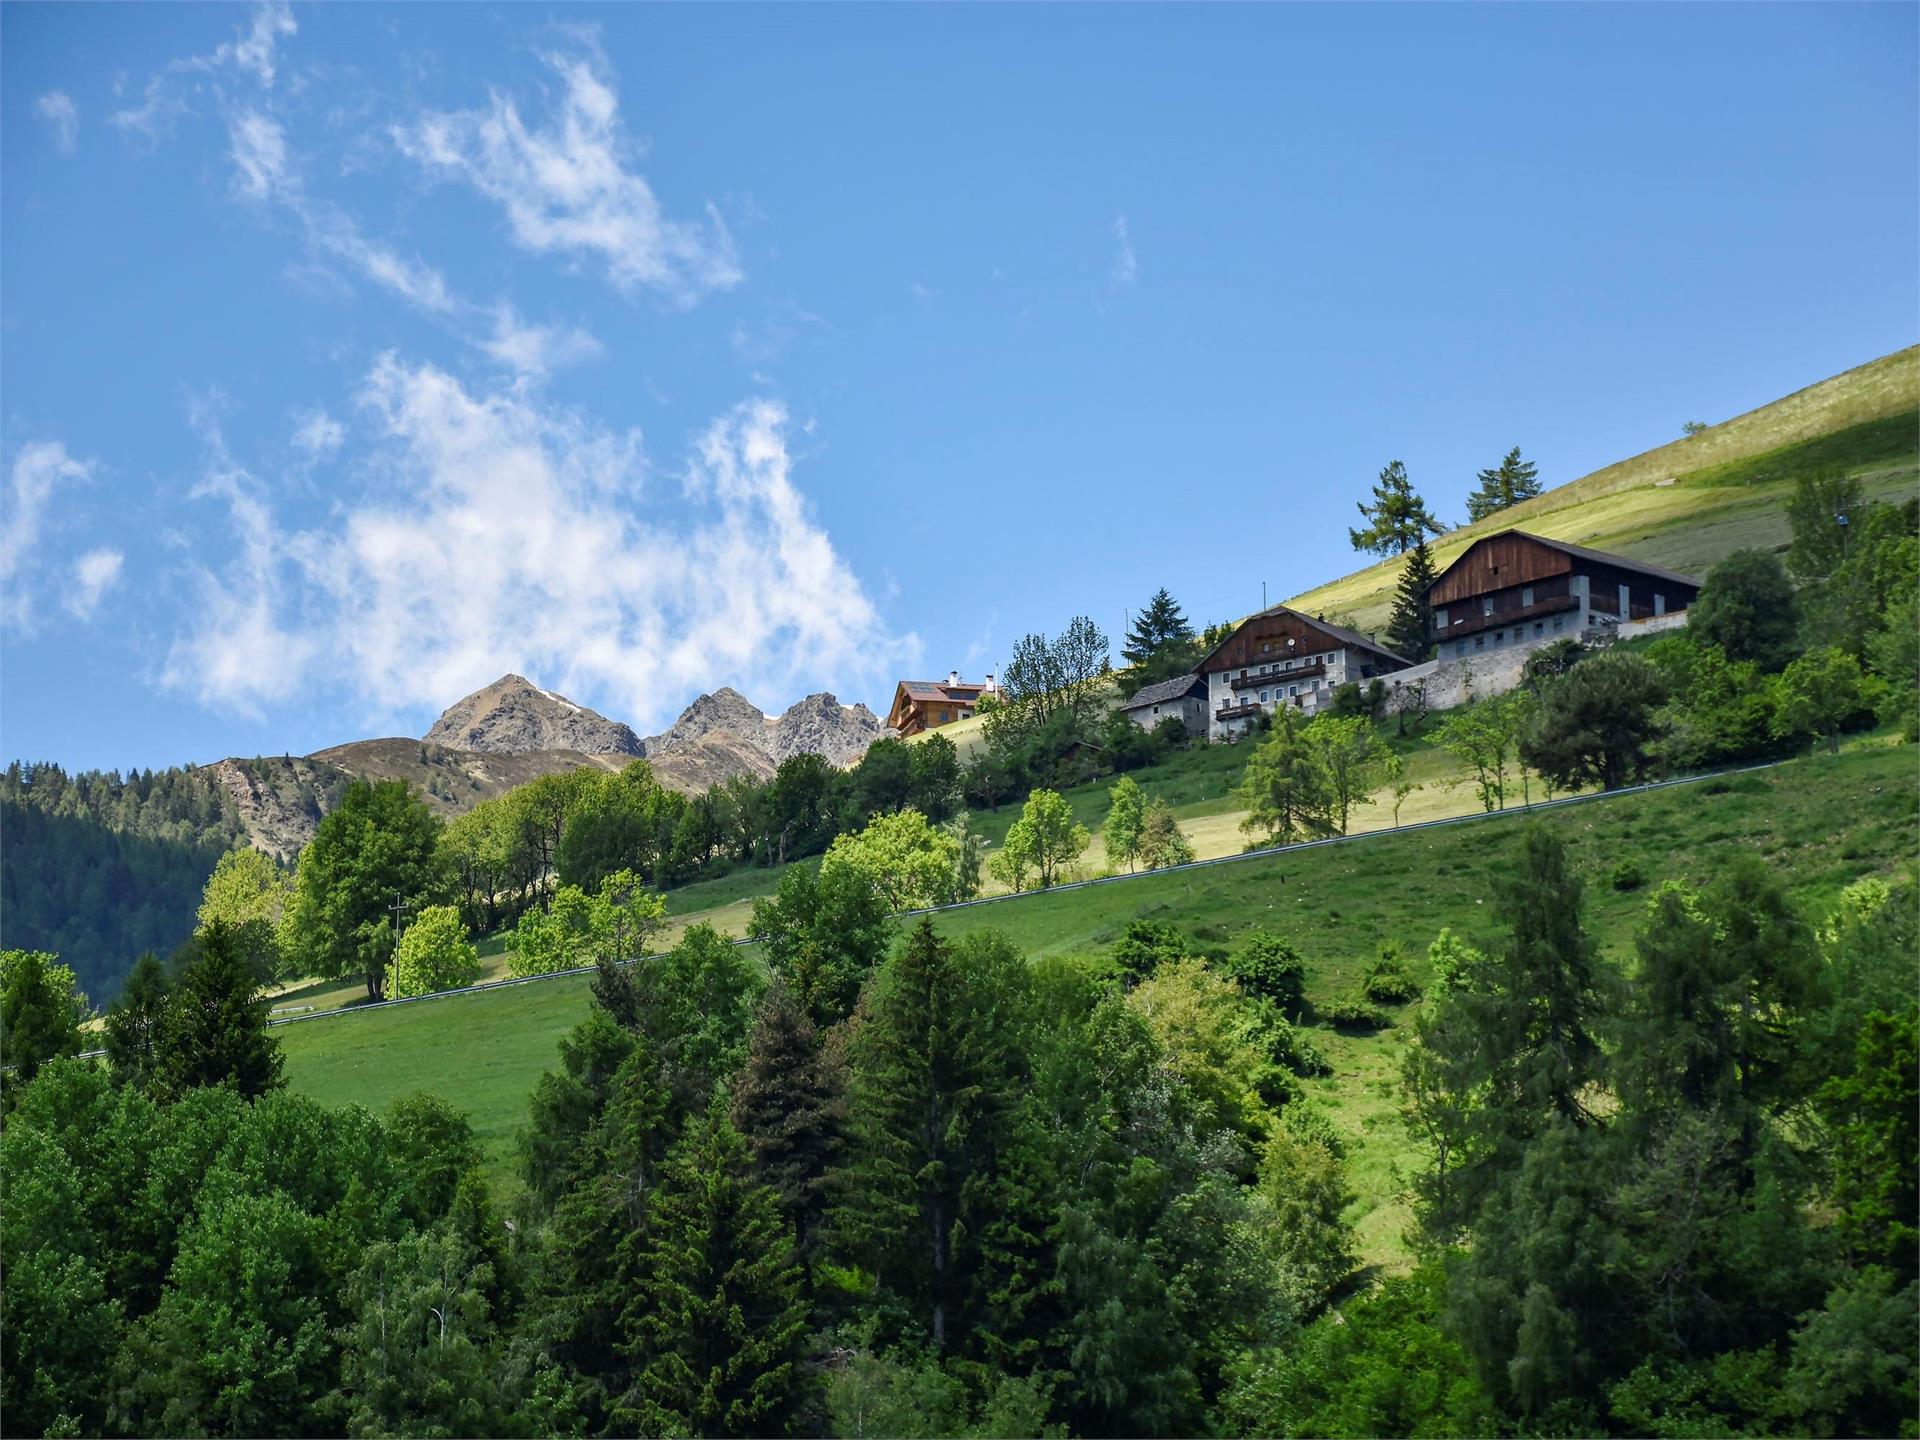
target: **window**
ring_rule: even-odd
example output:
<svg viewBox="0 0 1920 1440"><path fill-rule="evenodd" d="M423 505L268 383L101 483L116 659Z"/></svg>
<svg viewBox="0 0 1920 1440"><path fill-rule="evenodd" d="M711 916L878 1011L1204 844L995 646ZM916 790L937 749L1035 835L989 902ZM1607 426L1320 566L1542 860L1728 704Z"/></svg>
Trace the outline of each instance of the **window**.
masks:
<svg viewBox="0 0 1920 1440"><path fill-rule="evenodd" d="M1260 652L1263 654L1268 653L1269 649L1269 643L1263 641L1260 645Z"/></svg>
<svg viewBox="0 0 1920 1440"><path fill-rule="evenodd" d="M1630 586L1622 582L1618 587L1619 618L1624 621L1630 618Z"/></svg>
<svg viewBox="0 0 1920 1440"><path fill-rule="evenodd" d="M1564 622L1563 618L1556 618L1553 622L1553 630L1557 632L1561 631L1564 627Z"/></svg>
<svg viewBox="0 0 1920 1440"><path fill-rule="evenodd" d="M1534 588L1531 586L1524 586L1522 590L1522 605L1529 607L1534 604Z"/></svg>
<svg viewBox="0 0 1920 1440"><path fill-rule="evenodd" d="M1483 597L1482 605L1483 607L1483 616L1491 616L1494 610L1494 602L1491 596Z"/></svg>
<svg viewBox="0 0 1920 1440"><path fill-rule="evenodd" d="M1297 696L1299 692L1300 688L1297 684L1289 687L1287 692L1289 696Z"/></svg>
<svg viewBox="0 0 1920 1440"><path fill-rule="evenodd" d="M1474 637L1475 649L1484 648L1486 638L1484 634Z"/></svg>
<svg viewBox="0 0 1920 1440"><path fill-rule="evenodd" d="M1259 701L1264 704L1268 702L1269 695L1267 690L1263 689L1259 692Z"/></svg>
<svg viewBox="0 0 1920 1440"><path fill-rule="evenodd" d="M1433 610L1433 623L1436 629L1441 630L1446 629L1448 622L1448 612L1445 606Z"/></svg>
<svg viewBox="0 0 1920 1440"><path fill-rule="evenodd" d="M1658 616L1664 615L1666 611L1664 594L1656 592L1653 597L1653 615Z"/></svg>
<svg viewBox="0 0 1920 1440"><path fill-rule="evenodd" d="M1496 644L1504 643L1505 637L1504 631L1497 631L1494 636L1494 640Z"/></svg>
<svg viewBox="0 0 1920 1440"><path fill-rule="evenodd" d="M1533 629L1536 635L1544 633L1545 627L1544 622L1535 622Z"/></svg>

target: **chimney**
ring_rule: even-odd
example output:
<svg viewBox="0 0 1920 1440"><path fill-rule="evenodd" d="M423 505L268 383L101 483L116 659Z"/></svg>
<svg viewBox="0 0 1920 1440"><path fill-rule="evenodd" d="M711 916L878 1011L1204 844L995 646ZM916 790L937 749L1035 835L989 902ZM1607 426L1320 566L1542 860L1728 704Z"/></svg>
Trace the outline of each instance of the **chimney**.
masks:
<svg viewBox="0 0 1920 1440"><path fill-rule="evenodd" d="M949 679L947 683L950 688L957 688L960 684L960 672L957 670L952 670L949 675Z"/></svg>
<svg viewBox="0 0 1920 1440"><path fill-rule="evenodd" d="M989 692L996 690L995 677L992 672L988 672L984 678L984 689Z"/></svg>

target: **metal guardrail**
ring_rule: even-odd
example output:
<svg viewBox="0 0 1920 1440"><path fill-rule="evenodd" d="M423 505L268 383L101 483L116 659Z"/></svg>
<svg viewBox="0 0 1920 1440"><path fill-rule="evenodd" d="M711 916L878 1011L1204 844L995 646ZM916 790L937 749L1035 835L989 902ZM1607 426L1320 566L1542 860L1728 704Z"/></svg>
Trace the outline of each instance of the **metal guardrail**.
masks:
<svg viewBox="0 0 1920 1440"><path fill-rule="evenodd" d="M1155 869L1069 882L1038 890L1026 890L897 912L893 918L903 919L1012 902L1136 881L1424 831L1526 815L1772 769L1787 761L1774 761L1652 782L1610 791L1558 798L1509 808L1455 816L1351 834L1267 847ZM524 976L510 977L447 990L269 1019L269 1027L371 1013L393 1008L595 973L597 966L588 965ZM663 958L659 952L616 963L627 965ZM728 943L737 947L758 943L747 937L730 937ZM81 1058L103 1056L104 1050L84 1051Z"/></svg>

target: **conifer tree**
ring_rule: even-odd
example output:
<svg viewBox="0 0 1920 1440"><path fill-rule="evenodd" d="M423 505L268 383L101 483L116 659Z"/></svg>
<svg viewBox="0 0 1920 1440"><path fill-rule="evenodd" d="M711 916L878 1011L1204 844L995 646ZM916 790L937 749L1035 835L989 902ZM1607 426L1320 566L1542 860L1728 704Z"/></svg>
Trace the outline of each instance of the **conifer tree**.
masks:
<svg viewBox="0 0 1920 1440"><path fill-rule="evenodd" d="M1589 1088L1599 1075L1603 1057L1597 1037L1606 1013L1602 965L1581 924L1581 881L1570 869L1563 842L1542 828L1528 828L1512 873L1494 880L1500 919L1510 931L1505 945L1490 955L1473 955L1469 966L1419 1019L1417 1044L1409 1050L1405 1072L1413 1123L1427 1132L1436 1156L1436 1169L1423 1183L1429 1226L1443 1236L1470 1218L1475 1207L1538 1134L1556 1120L1578 1130L1590 1124Z"/></svg>
<svg viewBox="0 0 1920 1440"><path fill-rule="evenodd" d="M1430 549L1423 535L1407 554L1396 589L1396 594L1385 635L1388 647L1406 659L1417 662L1427 659L1433 648L1431 606L1426 595L1438 576Z"/></svg>
<svg viewBox="0 0 1920 1440"><path fill-rule="evenodd" d="M164 1090L173 1096L193 1087L230 1084L246 1097L258 1096L281 1085L282 1055L267 1027L267 1007L258 994L257 976L236 938L235 927L216 919L195 938L193 955L181 974L167 1011L160 1068Z"/></svg>
<svg viewBox="0 0 1920 1440"><path fill-rule="evenodd" d="M1541 486L1537 479L1537 468L1532 462L1522 461L1519 447L1514 447L1503 459L1498 467L1478 471L1478 488L1469 495L1467 502L1469 521L1477 521L1541 494Z"/></svg>
<svg viewBox="0 0 1920 1440"><path fill-rule="evenodd" d="M152 952L145 953L136 963L106 1019L105 1044L109 1066L115 1080L151 1093L158 1081L164 1049L164 1028L170 989L164 966Z"/></svg>
<svg viewBox="0 0 1920 1440"><path fill-rule="evenodd" d="M1403 462L1395 460L1382 470L1373 490L1373 503L1361 502L1356 507L1369 523L1364 529L1348 531L1354 549L1380 555L1402 554L1413 548L1423 535L1442 533L1445 527L1433 517L1412 487Z"/></svg>
<svg viewBox="0 0 1920 1440"><path fill-rule="evenodd" d="M846 1201L835 1216L839 1245L922 1320L936 1352L1024 1353L1036 1344L1031 1313L1050 1262L1041 1252L1046 1220L1040 1212L1041 1170L1021 1102L1032 1084L1014 1033L1015 1015L1027 992L1024 960L996 936L969 937L958 954L923 920L880 977L855 1044L852 1101L854 1143L846 1183Z"/></svg>
<svg viewBox="0 0 1920 1440"><path fill-rule="evenodd" d="M1161 587L1135 619L1123 641L1122 658L1130 667L1141 667L1161 656L1168 646L1191 639L1194 631L1168 589Z"/></svg>
<svg viewBox="0 0 1920 1440"><path fill-rule="evenodd" d="M807 1338L807 1311L792 1239L771 1189L751 1176L747 1145L713 1104L671 1154L651 1204L634 1271L637 1284L622 1316L625 1350L637 1364L633 1384L613 1411L615 1428L674 1435L772 1435L792 1431L804 1407L807 1385L801 1365Z"/></svg>
<svg viewBox="0 0 1920 1440"><path fill-rule="evenodd" d="M756 1175L770 1190L793 1233L802 1262L811 1264L828 1198L831 1178L844 1146L847 1112L844 1071L836 1056L827 1050L806 1011L785 984L776 981L759 1008L745 1066L736 1080L731 1119L750 1150Z"/></svg>

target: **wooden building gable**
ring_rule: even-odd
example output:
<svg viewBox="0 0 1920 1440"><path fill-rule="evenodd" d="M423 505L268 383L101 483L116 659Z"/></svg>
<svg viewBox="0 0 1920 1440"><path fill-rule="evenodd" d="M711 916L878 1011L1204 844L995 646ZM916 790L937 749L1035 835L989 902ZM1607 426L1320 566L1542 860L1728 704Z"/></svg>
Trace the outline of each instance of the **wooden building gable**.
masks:
<svg viewBox="0 0 1920 1440"><path fill-rule="evenodd" d="M1198 673L1215 673L1257 666L1352 648L1395 668L1408 663L1360 633L1313 619L1285 607L1276 607L1247 619L1196 666Z"/></svg>
<svg viewBox="0 0 1920 1440"><path fill-rule="evenodd" d="M1519 531L1506 531L1474 542L1447 568L1428 591L1428 604L1437 609L1474 597L1517 585L1531 584L1571 572L1575 568L1573 554Z"/></svg>

